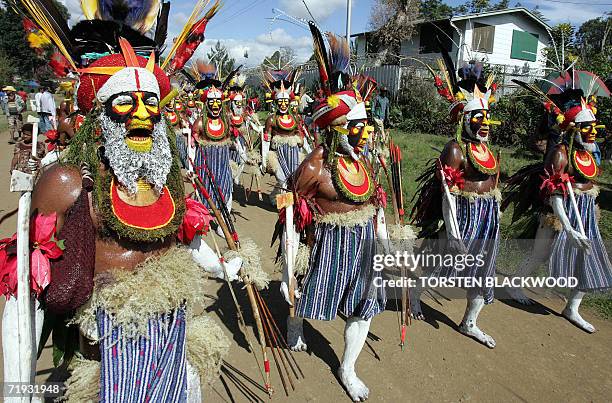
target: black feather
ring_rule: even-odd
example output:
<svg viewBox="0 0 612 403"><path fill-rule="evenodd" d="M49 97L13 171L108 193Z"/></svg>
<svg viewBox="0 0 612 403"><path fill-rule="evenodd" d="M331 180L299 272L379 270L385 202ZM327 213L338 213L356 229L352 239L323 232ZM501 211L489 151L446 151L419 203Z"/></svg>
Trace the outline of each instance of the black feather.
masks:
<svg viewBox="0 0 612 403"><path fill-rule="evenodd" d="M155 33L154 40L160 52L163 50L165 41L167 37L168 19L170 8L170 2L164 2L161 7L161 10L157 20Z"/></svg>
<svg viewBox="0 0 612 403"><path fill-rule="evenodd" d="M52 0L32 0L41 10L49 22L53 30L57 35L62 44L71 55L73 54L73 44L70 38L70 29L66 20ZM23 10L24 8L17 6L17 1L13 0L16 10ZM37 20L31 15L30 18L38 24ZM21 5L25 3L20 0Z"/></svg>
<svg viewBox="0 0 612 403"><path fill-rule="evenodd" d="M86 20L78 23L74 26L71 32L71 37L74 44L74 54L79 57L86 53L92 52L99 53L111 52L115 53L120 52L120 48L118 38L122 37L128 40L136 52L149 53L157 48L154 41L128 26L114 21L92 20Z"/></svg>
<svg viewBox="0 0 612 403"><path fill-rule="evenodd" d="M436 175L436 159L433 159L428 162L428 167L424 173L419 176L416 180L418 184L417 190L411 201L414 205L411 211L412 223L420 228L418 236L420 238L432 239L437 237L437 233L441 230L440 221L443 220L442 207L442 195L441 188L442 184Z"/></svg>
<svg viewBox="0 0 612 403"><path fill-rule="evenodd" d="M237 73L242 66L243 65L239 65L238 67L228 74L228 75L225 79L221 87L223 89L221 90L226 90L228 88L229 84L233 78Z"/></svg>
<svg viewBox="0 0 612 403"><path fill-rule="evenodd" d="M181 69L180 72L190 83L191 84L195 86L197 83L196 79L188 72L184 69Z"/></svg>

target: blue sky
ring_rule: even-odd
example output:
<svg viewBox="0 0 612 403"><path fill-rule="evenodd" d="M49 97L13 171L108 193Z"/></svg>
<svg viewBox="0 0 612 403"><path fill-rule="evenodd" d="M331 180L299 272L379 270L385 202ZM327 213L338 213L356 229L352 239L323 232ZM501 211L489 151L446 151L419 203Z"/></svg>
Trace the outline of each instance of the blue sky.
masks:
<svg viewBox="0 0 612 403"><path fill-rule="evenodd" d="M311 44L310 35L307 29L281 20L272 21L274 14L273 9L279 9L294 17L309 18L302 0L225 0L222 8L209 24L206 30L206 40L196 53L196 57L203 57L208 49L218 40L226 45L237 62L252 66L260 64L264 57L269 55L282 46L292 46L296 52L298 61L303 61L311 55ZM594 0L586 2L579 0L530 0L520 2L524 7L531 8L538 5L543 14L548 18L551 25L561 22L570 22L578 24L592 18L596 18L612 8L612 0ZM320 25L326 30L342 34L345 30L346 12L346 0L305 0ZM192 9L195 0L174 0L171 7L169 39L177 35ZM352 32L361 32L368 29L368 22L373 0L353 0L352 15ZM73 20L82 18L79 0L64 0L71 13ZM447 4L456 5L465 1L451 0ZM245 50L250 54L247 60L243 57ZM510 0L511 7L516 4L516 0ZM605 2L609 5L596 5Z"/></svg>

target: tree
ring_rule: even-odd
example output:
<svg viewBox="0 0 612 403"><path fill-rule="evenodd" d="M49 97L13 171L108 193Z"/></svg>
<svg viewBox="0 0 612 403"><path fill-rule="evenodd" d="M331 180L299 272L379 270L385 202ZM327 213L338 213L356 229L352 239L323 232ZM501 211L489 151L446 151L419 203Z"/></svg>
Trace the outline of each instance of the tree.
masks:
<svg viewBox="0 0 612 403"><path fill-rule="evenodd" d="M549 47L545 49L545 53L549 66L562 67L566 67L577 59L577 50L575 44L575 28L569 23L561 23L554 26L551 30L552 43ZM561 66L562 63L565 66Z"/></svg>
<svg viewBox="0 0 612 403"><path fill-rule="evenodd" d="M376 0L372 6L370 18L370 25L375 31L371 43L373 47L382 52L379 56L379 63L385 60L389 53L399 53L400 48L403 41L412 37L419 13L420 2L416 0Z"/></svg>
<svg viewBox="0 0 612 403"><path fill-rule="evenodd" d="M422 19L429 21L437 20L451 17L454 11L453 7L446 4L441 0L421 0L419 14Z"/></svg>
<svg viewBox="0 0 612 403"><path fill-rule="evenodd" d="M465 3L458 6L454 9L457 14L468 14L480 13L489 11L500 10L508 8L509 4L509 0L501 0L497 3L493 4L488 0L470 0Z"/></svg>
<svg viewBox="0 0 612 403"><path fill-rule="evenodd" d="M230 72L234 70L235 66L235 59L230 57L229 53L226 47L219 42L221 41L217 41L214 47L211 48L207 55L209 63L213 64L217 67L220 77L226 77Z"/></svg>
<svg viewBox="0 0 612 403"><path fill-rule="evenodd" d="M0 87L13 82L13 78L15 74L15 70L11 62L11 60L4 52L0 51Z"/></svg>
<svg viewBox="0 0 612 403"><path fill-rule="evenodd" d="M33 77L35 70L44 63L29 46L26 37L22 24L22 18L17 14L8 6L6 1L3 1L4 8L0 10L0 32L3 32L0 36L0 50L10 61L11 65L21 75L25 77Z"/></svg>
<svg viewBox="0 0 612 403"><path fill-rule="evenodd" d="M288 66L293 64L295 57L295 52L293 48L285 46L274 52L271 56L265 58L262 64L263 67L267 69L282 69Z"/></svg>
<svg viewBox="0 0 612 403"><path fill-rule="evenodd" d="M580 27L576 34L576 44L580 49L582 58L584 58L594 53L601 53L605 52L606 48L612 45L612 12L605 17L601 17L587 21Z"/></svg>

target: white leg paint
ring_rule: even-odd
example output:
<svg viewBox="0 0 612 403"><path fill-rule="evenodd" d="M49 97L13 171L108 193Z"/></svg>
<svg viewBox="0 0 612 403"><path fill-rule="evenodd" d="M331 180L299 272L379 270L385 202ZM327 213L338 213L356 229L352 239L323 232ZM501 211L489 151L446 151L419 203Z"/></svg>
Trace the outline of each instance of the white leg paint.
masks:
<svg viewBox="0 0 612 403"><path fill-rule="evenodd" d="M292 351L307 351L307 346L306 341L303 332L303 318L297 317L292 317L287 316L287 339L288 345Z"/></svg>
<svg viewBox="0 0 612 403"><path fill-rule="evenodd" d="M338 375L352 400L356 402L361 402L368 399L369 391L367 387L357 376L355 370L355 363L365 343L372 319L364 320L358 317L349 317L346 323L344 335L345 341L345 347L341 365L338 371Z"/></svg>
<svg viewBox="0 0 612 403"><path fill-rule="evenodd" d="M593 333L597 330L594 326L582 318L578 311L583 298L585 294L585 292L573 290L570 296L566 306L561 314L572 323L578 327L589 333Z"/></svg>
<svg viewBox="0 0 612 403"><path fill-rule="evenodd" d="M495 340L490 336L478 328L477 323L478 316L484 305L484 300L482 296L468 293L467 301L467 305L464 317L459 328L460 332L468 336L473 338L486 346L493 349L496 345Z"/></svg>
<svg viewBox="0 0 612 403"><path fill-rule="evenodd" d="M531 253L524 259L514 277L528 277L532 272L549 259L551 247L554 240L555 232L550 226L546 225L541 222L538 228ZM524 305L532 305L533 301L525 295L521 288L515 288L509 287L507 291L511 298L517 302Z"/></svg>
<svg viewBox="0 0 612 403"><path fill-rule="evenodd" d="M187 381L187 398L186 403L200 403L203 401L201 391L200 377L198 373L193 366L190 365L189 361L187 361L187 369L186 373Z"/></svg>

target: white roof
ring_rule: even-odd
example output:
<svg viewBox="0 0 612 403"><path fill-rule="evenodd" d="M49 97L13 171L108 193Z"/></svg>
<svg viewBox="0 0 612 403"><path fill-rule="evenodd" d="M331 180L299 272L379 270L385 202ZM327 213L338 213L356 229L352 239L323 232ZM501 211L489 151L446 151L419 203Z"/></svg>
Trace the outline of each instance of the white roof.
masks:
<svg viewBox="0 0 612 403"><path fill-rule="evenodd" d="M500 10L490 11L479 13L470 14L454 16L450 18L451 22L477 18L497 15L515 13L523 13L525 14L539 24L543 26L546 30L550 30L550 26L529 10L520 6L515 8L511 8Z"/></svg>

